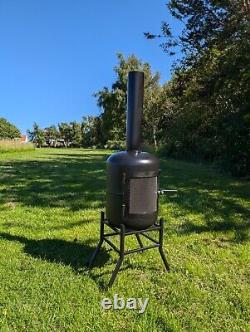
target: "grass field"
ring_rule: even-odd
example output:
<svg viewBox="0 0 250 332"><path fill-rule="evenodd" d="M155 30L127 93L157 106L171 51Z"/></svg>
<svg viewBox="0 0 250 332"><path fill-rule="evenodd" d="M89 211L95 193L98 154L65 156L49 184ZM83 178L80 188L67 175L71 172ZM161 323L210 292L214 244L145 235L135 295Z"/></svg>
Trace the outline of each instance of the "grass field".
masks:
<svg viewBox="0 0 250 332"><path fill-rule="evenodd" d="M161 188L178 188L178 194L161 197L161 215L165 220L165 239L164 247L171 265L171 273L165 272L157 249L128 257L112 289L106 291L101 287L108 282L117 256L106 247L102 251L91 274L85 266L98 240L99 230L99 215L104 206L105 194L105 161L109 152L100 150L40 149L28 153L0 154L0 331L190 331L250 331L249 246L250 206L249 201L250 183L224 176L205 166L170 160L162 161ZM120 310L103 310L99 302L106 297L113 298L114 294L124 297L149 298L148 307L143 314L128 309ZM128 245L132 247L137 243L128 238Z"/></svg>

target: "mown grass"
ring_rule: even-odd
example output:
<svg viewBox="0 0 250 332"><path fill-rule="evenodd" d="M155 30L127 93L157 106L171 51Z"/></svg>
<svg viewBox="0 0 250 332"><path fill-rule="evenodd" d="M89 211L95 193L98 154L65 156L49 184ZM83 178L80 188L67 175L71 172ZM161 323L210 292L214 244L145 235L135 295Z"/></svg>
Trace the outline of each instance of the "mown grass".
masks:
<svg viewBox="0 0 250 332"><path fill-rule="evenodd" d="M22 143L18 141L10 140L0 140L0 153L13 152L20 152L27 151L27 152L31 151L35 149L34 144L30 142L28 143Z"/></svg>
<svg viewBox="0 0 250 332"><path fill-rule="evenodd" d="M98 241L99 231L99 215L104 206L105 182L105 161L109 152L99 151L64 149L42 149L27 153L8 153L0 155L0 322L0 331L249 331L250 294L249 289L249 188L249 183L221 175L207 167L168 159L161 162L161 188L178 188L178 194L161 197L161 215L165 220L165 247L171 267L171 273L165 273L158 251L153 250L128 257L113 287L106 292L102 286L107 283L117 257L113 252L103 249L92 272L86 268L88 259ZM104 311L99 304L104 297L112 298L115 293L126 298L133 297L149 297L149 304L144 314L129 309ZM137 243L128 238L128 245L132 247Z"/></svg>

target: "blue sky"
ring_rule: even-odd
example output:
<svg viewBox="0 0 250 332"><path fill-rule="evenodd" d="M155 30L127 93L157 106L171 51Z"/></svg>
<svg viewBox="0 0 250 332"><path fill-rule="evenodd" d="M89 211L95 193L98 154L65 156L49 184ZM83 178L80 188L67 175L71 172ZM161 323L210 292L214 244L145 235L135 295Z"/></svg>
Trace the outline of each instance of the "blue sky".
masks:
<svg viewBox="0 0 250 332"><path fill-rule="evenodd" d="M143 32L160 32L161 21L166 20L171 23L174 31L178 33L179 26L168 13L165 5L166 1L156 0L102 0L0 0L0 117L4 117L13 123L24 133L36 121L43 127L65 121L81 120L82 116L101 113L92 94L105 86L110 86L115 79L113 68L117 62L116 53L121 52L127 56L133 53L141 59L151 64L153 71L160 71L162 83L170 78L173 59L166 55L159 46L159 41L149 41L144 38Z"/></svg>

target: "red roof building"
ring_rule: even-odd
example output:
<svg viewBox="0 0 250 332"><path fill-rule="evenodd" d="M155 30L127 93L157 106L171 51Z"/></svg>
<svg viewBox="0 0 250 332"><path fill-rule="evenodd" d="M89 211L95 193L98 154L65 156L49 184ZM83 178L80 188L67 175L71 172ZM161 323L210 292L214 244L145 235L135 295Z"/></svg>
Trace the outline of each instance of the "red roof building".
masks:
<svg viewBox="0 0 250 332"><path fill-rule="evenodd" d="M28 142L28 138L27 135L21 135L20 139L18 140L22 143L27 143Z"/></svg>

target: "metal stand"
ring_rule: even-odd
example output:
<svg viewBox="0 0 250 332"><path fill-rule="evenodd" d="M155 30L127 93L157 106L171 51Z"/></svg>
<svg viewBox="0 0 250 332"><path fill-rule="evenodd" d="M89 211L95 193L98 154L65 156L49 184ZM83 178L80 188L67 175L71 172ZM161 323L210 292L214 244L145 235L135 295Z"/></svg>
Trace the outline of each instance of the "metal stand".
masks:
<svg viewBox="0 0 250 332"><path fill-rule="evenodd" d="M126 228L124 224L121 224L119 229L110 224L106 218L103 211L101 212L100 227L100 239L96 249L91 258L89 262L89 268L91 268L99 252L104 241L109 244L111 248L119 254L119 258L114 269L107 287L111 287L115 280L125 256L126 255L138 252L143 252L146 250L153 248L158 248L165 267L168 272L170 267L166 259L163 249L163 219L160 219L159 223L156 223L150 227L144 230L133 230ZM139 245L139 248L129 250L125 250L125 237L131 235L135 235ZM109 237L115 236L119 234L120 240L120 248L117 248L109 239ZM146 234L153 231L159 231L159 239L158 241ZM144 246L140 236L145 237L153 243L152 245ZM105 224L114 231L113 232L105 234L104 229Z"/></svg>

